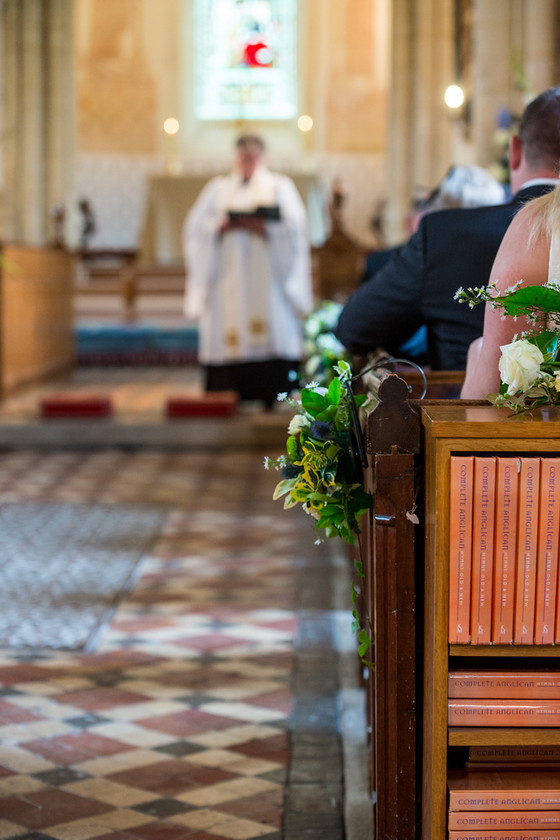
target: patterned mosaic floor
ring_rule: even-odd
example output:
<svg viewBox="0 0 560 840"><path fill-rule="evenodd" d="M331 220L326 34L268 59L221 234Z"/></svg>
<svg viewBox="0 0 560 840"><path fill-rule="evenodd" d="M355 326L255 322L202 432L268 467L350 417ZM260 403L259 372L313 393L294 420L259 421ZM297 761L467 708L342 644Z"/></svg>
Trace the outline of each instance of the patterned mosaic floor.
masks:
<svg viewBox="0 0 560 840"><path fill-rule="evenodd" d="M277 476L262 470L262 455L246 452L223 454L107 451L85 453L0 452L0 503L26 500L156 507L165 512L163 528L134 590L121 605L95 653L0 652L0 840L244 840L281 838L283 795L288 763L287 718L290 712L298 557L303 547L313 543L308 521L296 511L280 512L270 493Z"/></svg>

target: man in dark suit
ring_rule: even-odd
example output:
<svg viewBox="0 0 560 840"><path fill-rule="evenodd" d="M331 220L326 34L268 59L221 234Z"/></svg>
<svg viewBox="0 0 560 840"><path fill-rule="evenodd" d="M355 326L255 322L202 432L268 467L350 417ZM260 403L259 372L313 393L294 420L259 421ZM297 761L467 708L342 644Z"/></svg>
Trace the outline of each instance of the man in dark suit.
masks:
<svg viewBox="0 0 560 840"><path fill-rule="evenodd" d="M351 353L362 355L381 347L394 355L422 324L427 326L428 346L428 364L435 370L461 370L465 368L468 348L471 342L482 334L484 307L469 308L453 299L458 287L486 286L501 239L514 215L524 203L551 189L557 184L560 159L560 86L544 92L529 104L523 114L518 133L510 142L510 167L513 198L506 204L469 209L453 209L434 212L423 218L416 233L395 254L376 275L361 285L347 301L334 333Z"/></svg>

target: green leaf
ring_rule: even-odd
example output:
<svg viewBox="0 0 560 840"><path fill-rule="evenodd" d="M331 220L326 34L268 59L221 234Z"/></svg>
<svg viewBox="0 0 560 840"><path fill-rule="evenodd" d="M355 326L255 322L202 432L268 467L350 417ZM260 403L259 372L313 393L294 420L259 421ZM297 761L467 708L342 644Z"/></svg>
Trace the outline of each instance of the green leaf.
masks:
<svg viewBox="0 0 560 840"><path fill-rule="evenodd" d="M362 629L358 634L358 639L360 643L358 648L359 656L362 657L365 655L371 646L371 640L366 630Z"/></svg>
<svg viewBox="0 0 560 840"><path fill-rule="evenodd" d="M365 394L356 394L358 395L354 395L354 400L355 404L358 408L362 406L367 400L369 395Z"/></svg>
<svg viewBox="0 0 560 840"><path fill-rule="evenodd" d="M339 404L341 396L342 391L342 387L339 379L337 378L332 380L328 388L327 396L331 404L335 406Z"/></svg>
<svg viewBox="0 0 560 840"><path fill-rule="evenodd" d="M517 290L510 295L500 296L499 301L508 315L515 316L525 314L529 314L535 308L545 313L549 313L560 312L560 291L542 286L526 286Z"/></svg>
<svg viewBox="0 0 560 840"><path fill-rule="evenodd" d="M536 335L530 337L528 341L538 347L543 355L545 364L555 360L558 352L558 334L556 331L546 330Z"/></svg>
<svg viewBox="0 0 560 840"><path fill-rule="evenodd" d="M291 460L298 460L299 452L298 442L296 437L293 435L291 435L287 438L286 447L288 455Z"/></svg>
<svg viewBox="0 0 560 840"><path fill-rule="evenodd" d="M330 423L334 421L338 410L336 405L328 405L325 409L321 411L316 415L316 419L321 421Z"/></svg>
<svg viewBox="0 0 560 840"><path fill-rule="evenodd" d="M298 501L304 502L308 500L310 496L309 491L300 487L293 487L290 492L293 498Z"/></svg>
<svg viewBox="0 0 560 840"><path fill-rule="evenodd" d="M276 486L273 493L273 500L277 500L282 496L294 489L298 482L298 478L282 479Z"/></svg>
<svg viewBox="0 0 560 840"><path fill-rule="evenodd" d="M301 399L302 405L306 411L315 417L328 406L328 403L323 395L319 394L312 390L308 389L302 389L301 394Z"/></svg>

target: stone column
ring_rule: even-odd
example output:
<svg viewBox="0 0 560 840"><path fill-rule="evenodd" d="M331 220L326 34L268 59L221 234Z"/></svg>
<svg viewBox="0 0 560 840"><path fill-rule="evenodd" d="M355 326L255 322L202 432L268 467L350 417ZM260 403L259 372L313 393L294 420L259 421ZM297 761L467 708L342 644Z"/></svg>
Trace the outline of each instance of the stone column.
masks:
<svg viewBox="0 0 560 840"><path fill-rule="evenodd" d="M410 201L417 186L431 187L442 177L451 163L452 129L443 100L444 89L453 81L453 22L451 0L397 0L393 3L392 38L391 92L389 99L389 179L391 194L387 217L388 239L394 243L404 238L403 220L410 206Z"/></svg>
<svg viewBox="0 0 560 840"><path fill-rule="evenodd" d="M73 127L72 0L3 0L2 18L4 54L2 63L5 137L5 228L2 232L3 239L24 244L44 245L50 236L49 215L53 202L64 203L72 171Z"/></svg>
<svg viewBox="0 0 560 840"><path fill-rule="evenodd" d="M388 118L389 127L388 138L388 162L390 191L386 219L387 237L390 244L403 239L403 218L409 205L413 179L412 153L413 145L413 87L412 82L414 70L413 39L414 35L413 18L414 0L394 0L392 21L391 84L389 97Z"/></svg>
<svg viewBox="0 0 560 840"><path fill-rule="evenodd" d="M415 41L414 94L416 115L414 130L414 183L432 187L441 179L450 164L456 162L450 160L451 146L451 126L443 97L446 87L454 81L453 26L452 6L450 0L420 0L415 5Z"/></svg>
<svg viewBox="0 0 560 840"><path fill-rule="evenodd" d="M536 95L557 82L554 71L556 40L556 10L559 5L557 0L541 0L537 3L531 0L524 0L523 19L525 37L524 50L524 69L531 88L531 92Z"/></svg>
<svg viewBox="0 0 560 840"><path fill-rule="evenodd" d="M473 0L473 79L472 102L472 136L475 162L483 166L494 160L496 152L493 144L496 128L496 117L500 107L509 107L518 110L517 101L513 86L512 57L512 31L514 20L514 11L511 0Z"/></svg>

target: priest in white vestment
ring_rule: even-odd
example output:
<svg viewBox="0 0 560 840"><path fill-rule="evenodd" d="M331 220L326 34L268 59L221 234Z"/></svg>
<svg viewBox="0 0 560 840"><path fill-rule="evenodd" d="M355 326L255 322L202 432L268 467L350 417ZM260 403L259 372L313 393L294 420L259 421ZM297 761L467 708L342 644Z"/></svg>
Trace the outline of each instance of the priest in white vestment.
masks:
<svg viewBox="0 0 560 840"><path fill-rule="evenodd" d="M189 319L197 319L199 326L199 362L206 367L206 390L236 390L243 400L263 400L269 408L278 394L294 387L290 372L297 370L303 351L302 320L312 307L310 255L305 206L292 180L269 170L264 163L264 144L258 136L244 134L237 142L235 167L229 175L215 177L205 186L186 219L183 232L187 277L185 313Z"/></svg>

